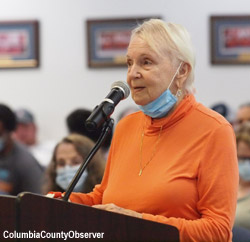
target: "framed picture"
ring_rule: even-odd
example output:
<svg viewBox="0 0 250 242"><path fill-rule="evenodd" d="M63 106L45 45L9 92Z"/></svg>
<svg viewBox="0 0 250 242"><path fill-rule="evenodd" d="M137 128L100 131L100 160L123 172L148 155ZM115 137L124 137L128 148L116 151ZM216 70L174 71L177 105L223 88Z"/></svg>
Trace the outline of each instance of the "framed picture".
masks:
<svg viewBox="0 0 250 242"><path fill-rule="evenodd" d="M211 16L210 20L211 42L211 64L250 64L250 15L248 16Z"/></svg>
<svg viewBox="0 0 250 242"><path fill-rule="evenodd" d="M142 23L144 20L152 18L161 18L159 17L148 17L144 18L117 19L97 19L87 20L87 37L88 59L88 67L117 67L126 66L126 53L128 45L130 40L131 30L139 24L137 23Z"/></svg>
<svg viewBox="0 0 250 242"><path fill-rule="evenodd" d="M39 66L39 26L38 21L5 21L0 23L0 69L15 68L34 68Z"/></svg>

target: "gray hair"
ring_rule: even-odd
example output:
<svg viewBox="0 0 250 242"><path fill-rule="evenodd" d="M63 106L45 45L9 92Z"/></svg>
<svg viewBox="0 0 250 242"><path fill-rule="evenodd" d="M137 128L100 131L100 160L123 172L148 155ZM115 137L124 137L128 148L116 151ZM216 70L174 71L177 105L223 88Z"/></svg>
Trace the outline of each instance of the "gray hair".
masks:
<svg viewBox="0 0 250 242"><path fill-rule="evenodd" d="M182 26L178 24L170 23L166 23L159 19L150 19L137 27L132 31L131 40L136 36L138 36L147 42L150 47L159 55L164 55L170 57L173 62L173 64L177 66L179 61L182 61L189 64L191 68L189 75L186 81L184 86L186 93L194 93L194 89L193 85L194 79L194 74L195 58L190 36L186 29Z"/></svg>

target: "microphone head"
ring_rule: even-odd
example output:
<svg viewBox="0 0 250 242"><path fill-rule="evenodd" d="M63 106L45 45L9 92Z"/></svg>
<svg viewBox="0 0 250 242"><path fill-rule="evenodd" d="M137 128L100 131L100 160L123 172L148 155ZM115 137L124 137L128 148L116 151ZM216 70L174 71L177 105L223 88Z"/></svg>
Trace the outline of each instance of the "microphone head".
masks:
<svg viewBox="0 0 250 242"><path fill-rule="evenodd" d="M122 99L126 99L129 95L130 93L130 89L127 83L123 81L118 81L114 82L111 86L111 89L116 88L118 88L122 90L124 94L124 98Z"/></svg>

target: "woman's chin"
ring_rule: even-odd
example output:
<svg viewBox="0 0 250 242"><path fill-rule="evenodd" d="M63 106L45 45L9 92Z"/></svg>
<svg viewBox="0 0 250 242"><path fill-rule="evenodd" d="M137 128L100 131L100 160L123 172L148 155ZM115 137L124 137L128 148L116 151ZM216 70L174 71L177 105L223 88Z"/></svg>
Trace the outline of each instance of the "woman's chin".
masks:
<svg viewBox="0 0 250 242"><path fill-rule="evenodd" d="M132 98L135 103L136 104L140 106L144 106L148 104L150 101L148 100L144 100L146 99L141 98L138 96L134 95L133 97L132 95Z"/></svg>
<svg viewBox="0 0 250 242"><path fill-rule="evenodd" d="M139 99L133 98L133 99L135 103L136 104L142 106L144 105L142 101Z"/></svg>

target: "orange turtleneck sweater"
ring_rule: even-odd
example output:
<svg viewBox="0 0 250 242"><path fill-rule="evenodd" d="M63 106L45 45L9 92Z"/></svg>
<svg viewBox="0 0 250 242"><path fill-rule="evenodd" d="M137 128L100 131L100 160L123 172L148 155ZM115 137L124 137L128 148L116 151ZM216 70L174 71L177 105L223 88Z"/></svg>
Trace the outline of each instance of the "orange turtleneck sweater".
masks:
<svg viewBox="0 0 250 242"><path fill-rule="evenodd" d="M118 123L113 139L104 176L101 184L96 186L90 194L74 193L70 196L70 201L88 205L114 203L118 206L136 211L143 214L143 218L175 226L180 230L180 241L231 241L232 237L231 231L234 219L237 199L238 171L234 132L230 124L220 115L196 102L193 95L188 95L170 116L157 120L153 120L140 111L128 116ZM142 168L153 157L143 171L141 176L138 175L140 170L140 148L142 141L142 131L144 135L142 147ZM158 136L162 126L162 131L160 137ZM156 147L157 139L160 139Z"/></svg>

